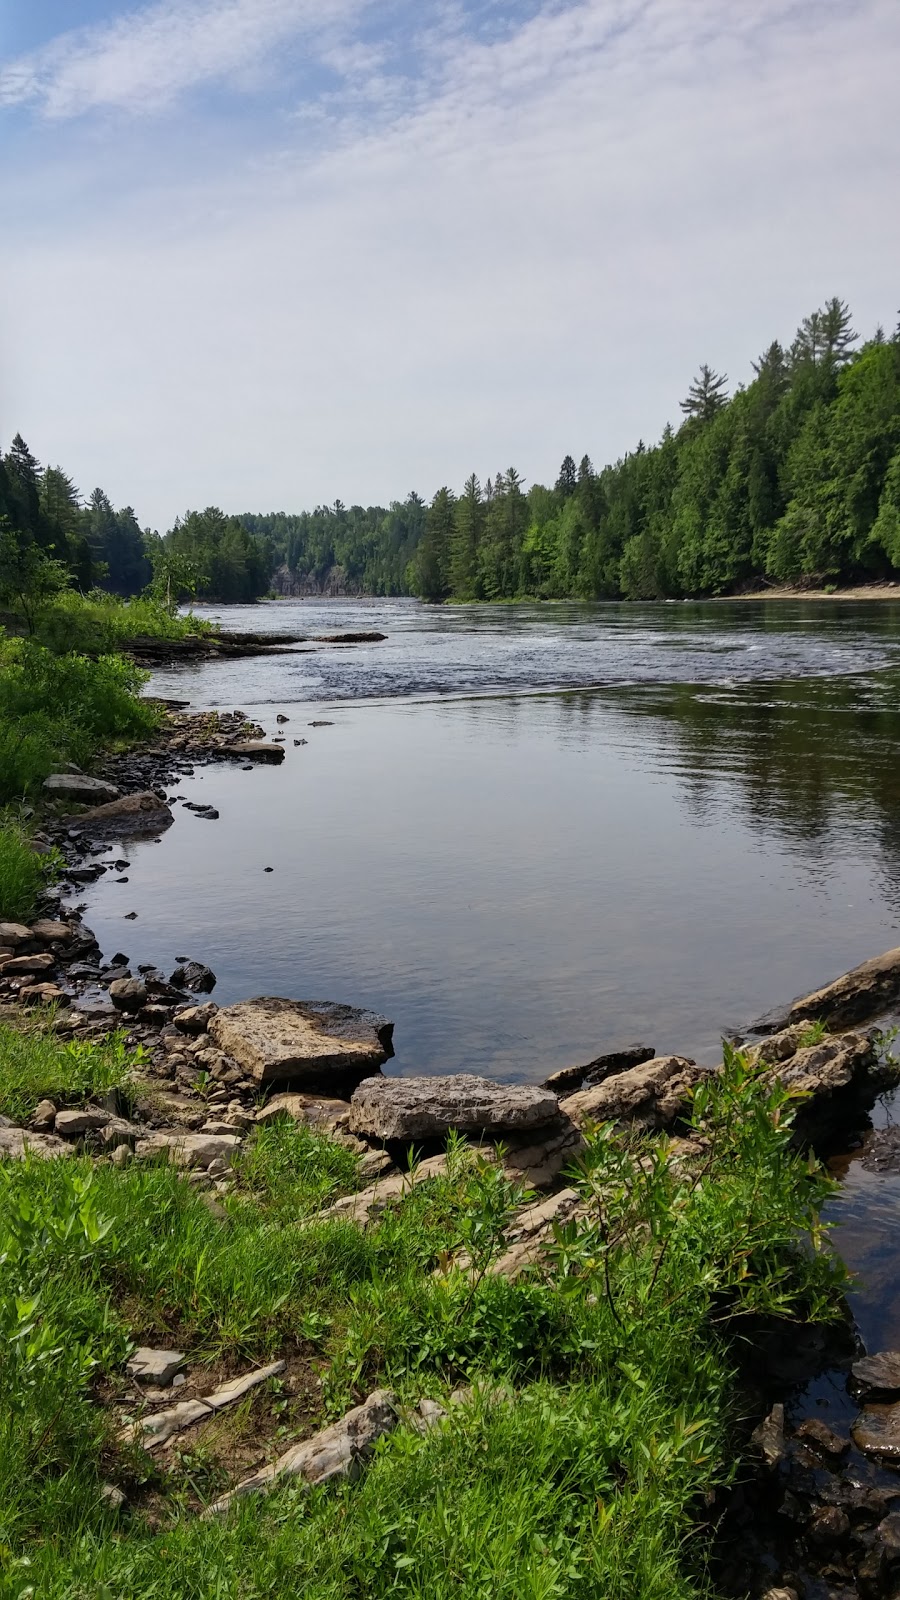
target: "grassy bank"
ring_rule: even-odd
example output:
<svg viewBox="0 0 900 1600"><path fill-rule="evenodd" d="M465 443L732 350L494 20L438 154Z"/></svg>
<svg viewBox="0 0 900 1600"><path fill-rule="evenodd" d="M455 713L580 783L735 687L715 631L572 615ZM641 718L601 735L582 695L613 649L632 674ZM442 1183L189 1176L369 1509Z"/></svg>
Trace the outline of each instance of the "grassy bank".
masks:
<svg viewBox="0 0 900 1600"><path fill-rule="evenodd" d="M492 1272L523 1194L478 1153L451 1139L446 1173L413 1186L364 1231L348 1221L316 1219L321 1205L361 1183L355 1154L288 1121L260 1128L244 1150L224 1217L171 1168L77 1160L0 1163L0 1588L5 1596L263 1597L464 1600L687 1600L708 1595L703 1499L733 1476L743 1402L734 1378L736 1342L751 1316L833 1316L842 1277L816 1222L830 1181L789 1149L790 1108L782 1091L766 1089L735 1056L720 1082L696 1091L692 1145L596 1129L577 1177L585 1214L561 1232L549 1258L512 1281ZM424 1436L403 1424L382 1442L362 1479L309 1492L295 1484L240 1503L224 1521L202 1522L197 1513L235 1479L236 1463L271 1459L382 1384L410 1403L427 1394L447 1407L447 1418ZM134 1405L120 1374L132 1342L178 1345L197 1371L238 1371L275 1354L287 1359L290 1381L275 1380L231 1413L191 1429L173 1449L152 1455L116 1442L111 1396ZM73 1065L51 1039L26 1040L0 1029L0 1106L18 1108ZM100 1494L104 1482L124 1490L129 1508L116 1513ZM449 1403L457 1384L475 1385L470 1403Z"/></svg>

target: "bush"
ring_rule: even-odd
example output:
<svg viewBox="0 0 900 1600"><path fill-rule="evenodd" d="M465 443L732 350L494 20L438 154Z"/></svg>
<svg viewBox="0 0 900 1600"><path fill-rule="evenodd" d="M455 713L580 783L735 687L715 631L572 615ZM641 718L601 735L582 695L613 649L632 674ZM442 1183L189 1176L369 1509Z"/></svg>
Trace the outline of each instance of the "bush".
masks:
<svg viewBox="0 0 900 1600"><path fill-rule="evenodd" d="M151 732L159 716L155 708L139 698L138 691L148 676L122 657L106 656L93 660L77 655L60 656L30 640L0 640L0 803L31 793L63 762L86 763L102 747L117 741L132 741Z"/></svg>
<svg viewBox="0 0 900 1600"><path fill-rule="evenodd" d="M178 640L190 634L203 634L216 632L210 624L190 614L184 616L172 615L161 601L143 597L125 600L101 590L94 590L86 597L70 591L59 596L40 613L36 626L36 639L56 653L78 651L93 655L117 651L138 637Z"/></svg>
<svg viewBox="0 0 900 1600"><path fill-rule="evenodd" d="M55 871L55 857L41 856L31 849L22 831L12 824L0 826L0 920L27 921L33 916L38 894Z"/></svg>

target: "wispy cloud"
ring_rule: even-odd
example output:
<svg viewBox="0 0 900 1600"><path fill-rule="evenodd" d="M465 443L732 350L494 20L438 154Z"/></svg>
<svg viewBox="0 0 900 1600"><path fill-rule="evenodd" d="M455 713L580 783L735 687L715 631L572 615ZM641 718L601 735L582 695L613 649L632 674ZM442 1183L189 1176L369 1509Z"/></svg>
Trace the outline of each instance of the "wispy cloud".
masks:
<svg viewBox="0 0 900 1600"><path fill-rule="evenodd" d="M63 33L41 49L0 68L0 105L31 104L51 119L66 119L100 108L145 113L162 109L184 91L213 81L239 80L289 41L329 37L337 25L345 23L363 10L367 0L186 0L159 0L156 4L127 13L104 25Z"/></svg>
<svg viewBox="0 0 900 1600"><path fill-rule="evenodd" d="M1 339L14 377L0 433L21 429L30 442L162 526L187 505L216 499L232 509L386 497L516 463L529 478L553 476L566 450L604 460L661 430L700 361L749 377L749 358L833 292L848 298L862 330L895 316L900 213L890 204L900 152L900 7L887 0L521 0L501 8L481 0L343 0L337 4L235 3L141 12L175 27L200 16L252 15L253 46L212 54L208 40L164 82L162 67L144 81L147 106L215 73L230 79L267 59L255 31L268 16L265 49L296 39L324 68L315 82L284 72L278 97L260 96L250 145L246 124L183 125L173 116L118 127L115 142L90 122L41 127L33 160L10 163L0 177L5 213L19 220L0 242L7 310ZM91 95L68 92L55 116L124 102L100 96L97 66L114 35L94 33Z"/></svg>

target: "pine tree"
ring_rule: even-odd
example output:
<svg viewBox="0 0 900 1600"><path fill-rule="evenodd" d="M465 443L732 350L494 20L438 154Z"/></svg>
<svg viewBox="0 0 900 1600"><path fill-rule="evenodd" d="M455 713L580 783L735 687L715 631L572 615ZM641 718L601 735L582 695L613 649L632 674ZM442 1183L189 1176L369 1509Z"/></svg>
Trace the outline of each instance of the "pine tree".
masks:
<svg viewBox="0 0 900 1600"><path fill-rule="evenodd" d="M455 524L450 545L450 588L453 595L462 600L478 599L477 573L478 569L478 551L483 529L485 512L480 482L474 473L467 479L455 509Z"/></svg>
<svg viewBox="0 0 900 1600"><path fill-rule="evenodd" d="M578 478L577 478L575 462L572 456L567 454L562 461L555 487L557 491L564 500L570 497L576 490Z"/></svg>
<svg viewBox="0 0 900 1600"><path fill-rule="evenodd" d="M680 402L680 408L687 417L707 422L727 403L727 376L718 374L705 362L700 368L698 377L691 384L686 398Z"/></svg>

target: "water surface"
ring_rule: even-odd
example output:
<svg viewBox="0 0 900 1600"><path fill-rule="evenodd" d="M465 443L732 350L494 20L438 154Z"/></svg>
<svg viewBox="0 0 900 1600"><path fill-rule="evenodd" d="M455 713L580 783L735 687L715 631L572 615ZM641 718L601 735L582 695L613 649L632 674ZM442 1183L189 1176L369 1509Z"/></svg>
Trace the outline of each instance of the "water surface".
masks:
<svg viewBox="0 0 900 1600"><path fill-rule="evenodd" d="M221 820L207 823L176 806L176 823L160 843L132 847L127 886L106 879L90 891L88 916L103 946L167 965L185 953L211 962L221 1003L263 991L371 1005L396 1021L396 1071L464 1070L527 1080L633 1039L714 1061L720 1032L900 941L900 711L900 606L747 604L427 608L408 601L287 603L225 612L227 625L316 634L375 628L390 636L378 645L301 647L284 656L212 663L159 673L152 687L202 706L242 706L274 734L286 714L287 758L280 769L201 769L176 792L216 803Z"/></svg>

